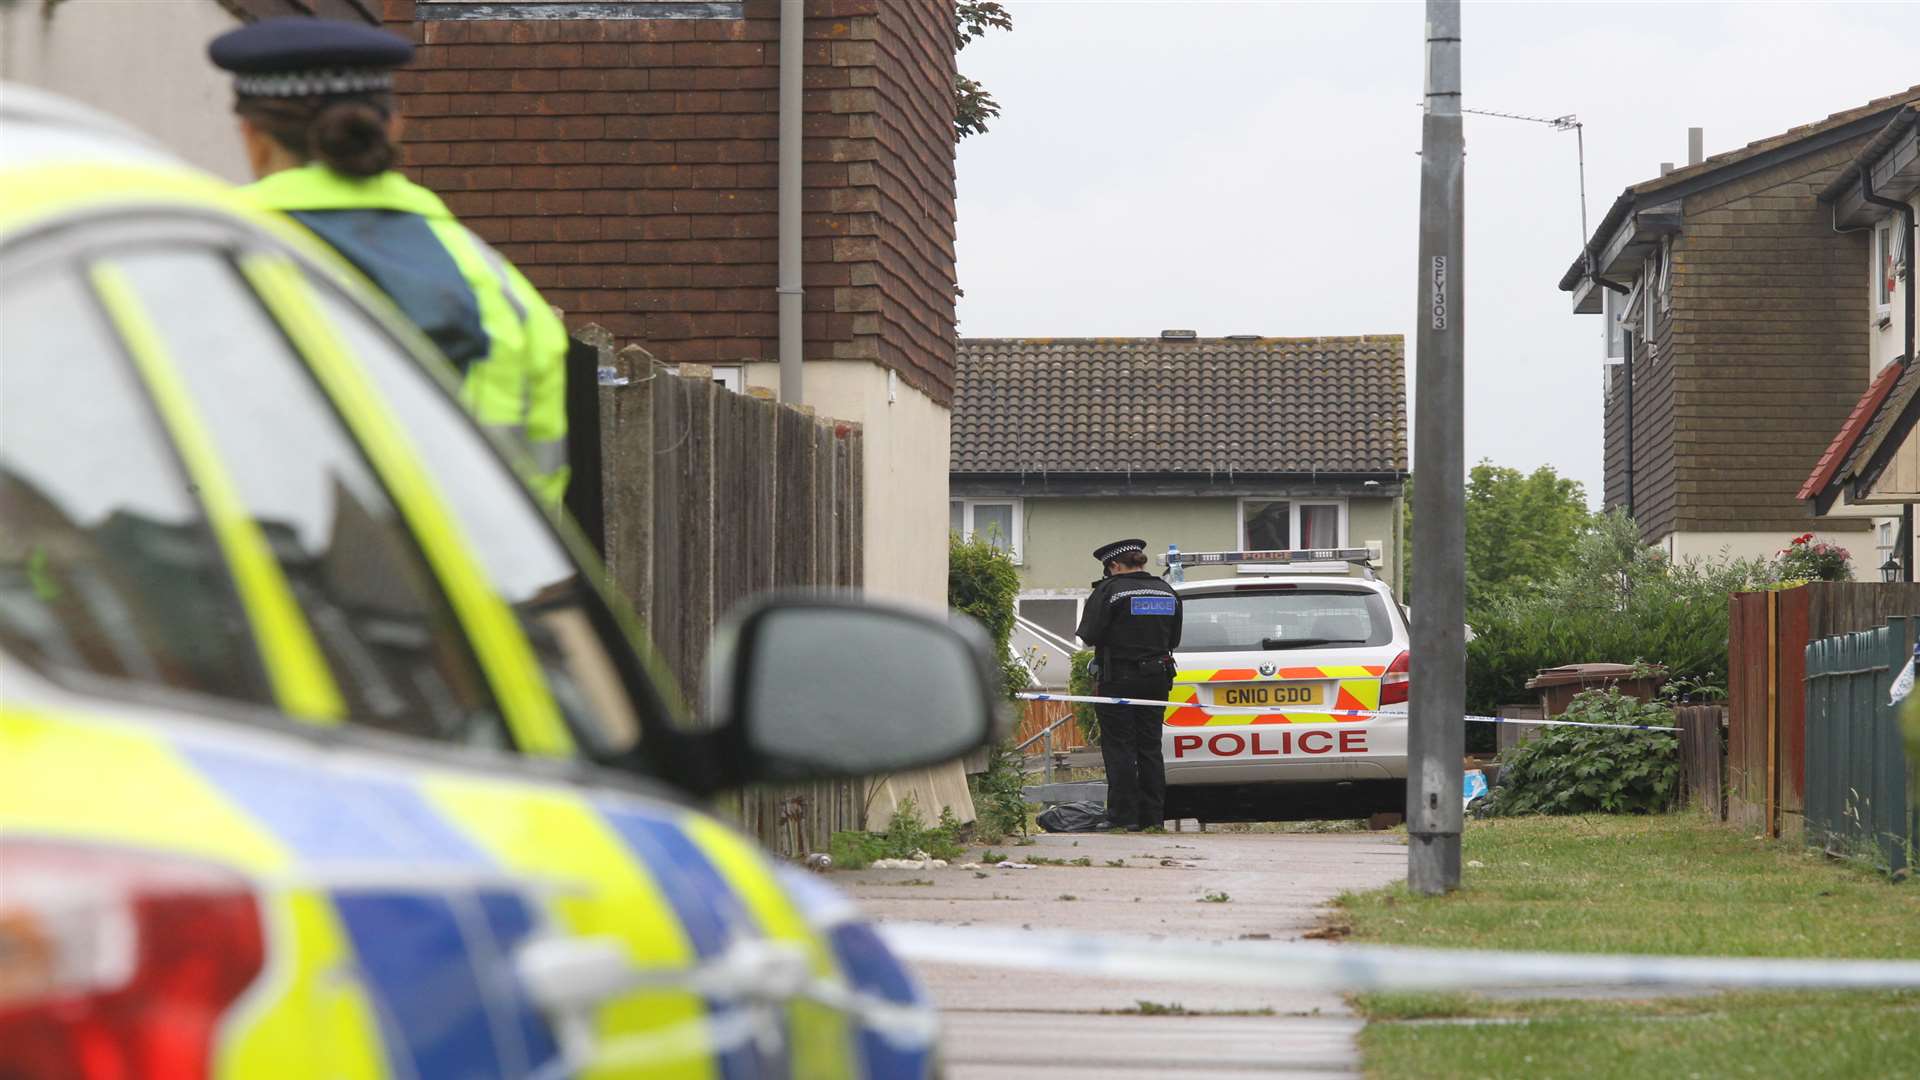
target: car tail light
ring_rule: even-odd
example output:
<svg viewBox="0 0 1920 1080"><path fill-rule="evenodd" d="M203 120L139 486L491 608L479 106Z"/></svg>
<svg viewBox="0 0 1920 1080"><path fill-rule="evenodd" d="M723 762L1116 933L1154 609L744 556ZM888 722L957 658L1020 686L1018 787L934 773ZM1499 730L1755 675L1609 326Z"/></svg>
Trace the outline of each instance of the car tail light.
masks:
<svg viewBox="0 0 1920 1080"><path fill-rule="evenodd" d="M195 859L81 844L0 840L0 1059L0 1073L10 1080L197 1080L208 1075L214 1034L221 1017L264 967L264 939L258 903L247 880L235 872Z"/></svg>
<svg viewBox="0 0 1920 1080"><path fill-rule="evenodd" d="M1409 698L1410 678L1410 652L1402 651L1387 668L1381 679L1380 698L1380 705L1407 703Z"/></svg>

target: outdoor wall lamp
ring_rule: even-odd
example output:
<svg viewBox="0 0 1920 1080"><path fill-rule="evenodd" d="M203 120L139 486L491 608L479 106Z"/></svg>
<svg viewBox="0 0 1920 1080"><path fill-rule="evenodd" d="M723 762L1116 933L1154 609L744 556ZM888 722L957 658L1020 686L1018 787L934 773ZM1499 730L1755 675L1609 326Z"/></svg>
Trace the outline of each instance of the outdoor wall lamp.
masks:
<svg viewBox="0 0 1920 1080"><path fill-rule="evenodd" d="M1901 564L1897 555L1889 555L1886 561L1879 567L1883 582L1895 582L1901 580Z"/></svg>

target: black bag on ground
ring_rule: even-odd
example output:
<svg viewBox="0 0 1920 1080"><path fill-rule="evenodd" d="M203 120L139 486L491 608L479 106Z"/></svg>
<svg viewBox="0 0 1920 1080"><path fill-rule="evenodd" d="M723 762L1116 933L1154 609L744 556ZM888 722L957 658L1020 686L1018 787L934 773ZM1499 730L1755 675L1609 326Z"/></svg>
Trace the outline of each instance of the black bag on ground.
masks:
<svg viewBox="0 0 1920 1080"><path fill-rule="evenodd" d="M1104 803L1089 801L1080 801L1055 805L1039 813L1035 820L1042 829L1050 833L1072 833L1097 831L1105 824L1106 816Z"/></svg>

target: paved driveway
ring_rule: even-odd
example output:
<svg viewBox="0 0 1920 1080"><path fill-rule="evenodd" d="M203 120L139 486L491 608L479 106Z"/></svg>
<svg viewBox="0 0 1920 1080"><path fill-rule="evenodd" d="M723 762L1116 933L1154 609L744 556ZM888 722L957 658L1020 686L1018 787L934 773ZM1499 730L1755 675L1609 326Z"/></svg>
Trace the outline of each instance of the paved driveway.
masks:
<svg viewBox="0 0 1920 1080"><path fill-rule="evenodd" d="M1042 835L1034 846L999 848L1015 858L1089 859L1093 865L1013 870L873 870L835 873L835 883L855 894L876 919L962 925L1027 926L1227 940L1246 938L1295 939L1318 924L1319 907L1342 891L1377 887L1403 878L1407 849L1393 838L1378 834L1189 833ZM1360 1026L1337 995L1017 972L931 964L920 971L944 1011L946 1062L954 1080L989 1077L1100 1078L1143 1076L1351 1076L1358 1068L1354 1037ZM1189 1015L1123 1015L1114 1010L1138 1010L1141 1002L1183 1007ZM1225 902L1206 902L1207 894L1225 894Z"/></svg>

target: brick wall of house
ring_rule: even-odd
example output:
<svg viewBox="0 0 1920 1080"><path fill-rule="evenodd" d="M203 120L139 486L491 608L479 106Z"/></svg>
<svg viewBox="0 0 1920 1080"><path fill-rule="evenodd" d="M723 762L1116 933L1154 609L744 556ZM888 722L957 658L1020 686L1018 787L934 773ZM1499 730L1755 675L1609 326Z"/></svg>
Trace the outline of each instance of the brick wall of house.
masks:
<svg viewBox="0 0 1920 1080"><path fill-rule="evenodd" d="M1807 509L1794 495L1864 389L1867 313L1858 269L1865 257L1860 236L1836 235L1815 195L1855 153L1863 140L1852 140L1686 197L1681 235L1673 242L1671 310L1657 323L1658 359L1635 358L1635 512L1649 540L1676 531L1793 531L1811 524ZM1609 507L1624 505L1624 393L1617 379L1606 414L1606 500Z"/></svg>
<svg viewBox="0 0 1920 1080"><path fill-rule="evenodd" d="M599 322L624 342L642 342L665 362L727 363L777 360L776 244L778 0L746 0L744 18L474 21L418 18L413 0L385 0L388 23L422 46L399 83L407 169L525 272L574 323ZM804 111L804 327L807 360L863 360L883 364L943 405L951 403L954 357L954 261L953 52L952 0L808 0Z"/></svg>

